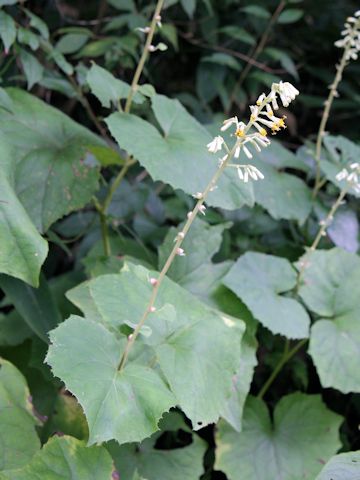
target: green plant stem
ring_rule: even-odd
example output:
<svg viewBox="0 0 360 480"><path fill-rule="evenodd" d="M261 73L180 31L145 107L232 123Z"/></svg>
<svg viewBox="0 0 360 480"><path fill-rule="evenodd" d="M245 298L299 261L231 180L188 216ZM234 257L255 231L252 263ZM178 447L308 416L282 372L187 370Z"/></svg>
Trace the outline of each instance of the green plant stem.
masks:
<svg viewBox="0 0 360 480"><path fill-rule="evenodd" d="M102 206L97 198L98 197L93 196L92 199L94 203L95 207L99 214L101 230L102 240L103 243L104 253L107 257L111 255L111 247L109 239L108 231L107 226L106 215L103 210L103 206Z"/></svg>
<svg viewBox="0 0 360 480"><path fill-rule="evenodd" d="M252 62L248 61L233 89L230 97L230 101L227 109L225 114L229 114L231 107L234 102L237 91L240 89L245 79L249 73L253 65L254 61L256 61L258 57L263 50L267 42L273 26L276 22L280 14L284 8L286 4L286 0L281 0L278 5L276 9L270 19L267 26L262 35L254 51L250 55Z"/></svg>
<svg viewBox="0 0 360 480"><path fill-rule="evenodd" d="M149 54L149 48L152 44L152 42L158 20L157 18L160 14L164 1L165 0L158 0L156 6L154 14L150 25L143 51L136 69L134 75L131 85L130 91L126 100L125 107L125 111L126 113L130 112L133 97L138 87L138 83L142 73L144 66Z"/></svg>
<svg viewBox="0 0 360 480"><path fill-rule="evenodd" d="M88 116L103 138L110 147L112 147L112 143L106 132L105 128L103 127L92 109L90 104L85 96L82 91L81 87L79 86L71 75L68 75L68 78L78 95L78 99L83 106L88 115Z"/></svg>
<svg viewBox="0 0 360 480"><path fill-rule="evenodd" d="M316 172L315 184L313 190L313 199L315 199L323 183L321 179L321 170L320 166L321 160L321 154L323 138L325 134L325 130L329 116L330 110L334 99L337 94L337 89L342 77L343 72L347 64L348 63L346 59L348 51L351 45L349 41L349 43L344 49L343 55L341 59L340 63L337 67L337 70L335 78L330 88L329 96L325 102L325 106L321 120L317 137L315 154Z"/></svg>
<svg viewBox="0 0 360 480"><path fill-rule="evenodd" d="M328 213L327 217L323 220L319 230L312 244L302 260L302 264L298 273L296 288L296 293L299 290L303 276L307 266L307 256L316 250L319 244L321 239L324 235L335 214L337 210L341 204L348 190L348 185L341 192Z"/></svg>
<svg viewBox="0 0 360 480"><path fill-rule="evenodd" d="M263 397L279 374L283 367L300 349L307 341L307 339L300 340L290 351L289 346L289 341L290 340L286 339L284 351L282 356L279 362L274 369L270 376L261 389L258 395L258 398L263 398Z"/></svg>

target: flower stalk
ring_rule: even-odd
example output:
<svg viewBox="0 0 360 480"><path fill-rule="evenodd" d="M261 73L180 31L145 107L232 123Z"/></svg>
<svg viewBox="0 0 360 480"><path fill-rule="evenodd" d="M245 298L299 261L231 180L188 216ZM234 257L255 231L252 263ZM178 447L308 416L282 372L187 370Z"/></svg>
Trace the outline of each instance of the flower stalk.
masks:
<svg viewBox="0 0 360 480"><path fill-rule="evenodd" d="M344 69L351 60L356 60L358 57L358 53L360 50L360 10L356 12L354 17L349 17L345 25L345 30L342 31L343 38L334 43L336 47L344 48L343 54L339 63L336 68L336 75L334 80L330 87L329 95L325 103L325 107L322 116L317 137L315 153L316 171L315 185L313 191L313 198L314 200L323 184L321 177L321 170L320 166L321 162L321 154L323 139L325 135L325 131L334 98L338 96L338 87L342 79Z"/></svg>
<svg viewBox="0 0 360 480"><path fill-rule="evenodd" d="M221 129L223 131L235 126L235 141L233 146L230 150L222 136L215 137L207 146L210 153L216 153L224 147L227 153L219 160L218 167L214 174L203 191L195 193L193 197L197 199L194 209L188 213L186 222L182 230L176 235L174 246L157 278L150 279L153 290L142 317L132 333L128 337L124 352L118 366L119 372L124 368L132 348L139 334L149 315L156 311L156 300L163 281L176 256L186 255L181 246L192 224L199 212L205 214L205 202L210 192L216 188L218 181L225 169L230 165L230 160L239 158L241 150L246 148L245 144L249 143L258 151L270 143L266 136L267 132L262 125L268 126L274 135L281 128L285 128L283 119L278 119L274 114L270 105L276 110L278 108L277 99L278 95L284 106L288 106L299 92L290 83L273 84L270 95L261 94L255 105L250 107L251 115L247 124L241 122L235 117L225 120ZM247 173L246 182L249 176L255 180L263 178L261 172L249 165L238 165L239 169ZM253 127L256 131L255 133L249 132ZM241 180L245 181L244 173Z"/></svg>

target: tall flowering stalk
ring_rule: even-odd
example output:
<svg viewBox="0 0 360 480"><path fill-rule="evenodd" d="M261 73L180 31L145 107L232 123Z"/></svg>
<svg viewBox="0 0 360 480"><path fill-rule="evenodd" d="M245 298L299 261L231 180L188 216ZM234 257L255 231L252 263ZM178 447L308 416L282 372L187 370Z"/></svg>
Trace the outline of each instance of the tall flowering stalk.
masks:
<svg viewBox="0 0 360 480"><path fill-rule="evenodd" d="M321 160L321 155L322 143L325 132L326 125L328 120L330 111L334 98L338 96L337 88L342 78L343 72L345 68L351 60L357 60L360 49L360 9L352 17L348 17L344 26L344 30L341 32L342 38L335 43L335 46L344 49L342 57L340 62L337 66L336 76L330 87L329 96L325 102L325 106L320 125L317 137L315 154L316 168L316 176L313 194L314 199L322 185L320 164Z"/></svg>
<svg viewBox="0 0 360 480"><path fill-rule="evenodd" d="M264 178L262 174L255 166L247 164L230 163L234 158L235 162L239 159L242 150L249 159L253 158L249 146L259 152L265 147L269 145L270 141L267 136L267 128L275 135L281 128L286 128L285 119L275 116L274 111L278 110L278 98L286 108L299 92L294 86L287 82L273 83L270 94L261 94L255 105L250 106L250 118L247 123L239 121L237 117L233 117L224 121L220 131L224 131L230 128L234 129L233 137L235 140L233 146L229 147L221 135L217 136L207 145L209 152L216 153L225 150L225 155L218 162L218 167L210 181L202 192L198 192L193 195L197 200L194 209L188 213L186 222L182 230L178 232L174 240L174 246L157 278L151 278L150 282L153 287L152 293L143 315L132 333L128 338L126 346L118 367L119 371L124 368L131 349L138 335L148 316L157 310L155 304L160 287L175 257L186 255L185 250L181 246L190 228L198 213L205 214L206 210L205 202L210 192L216 188L219 179L226 168L237 168L239 179L244 182L251 180L256 180Z"/></svg>

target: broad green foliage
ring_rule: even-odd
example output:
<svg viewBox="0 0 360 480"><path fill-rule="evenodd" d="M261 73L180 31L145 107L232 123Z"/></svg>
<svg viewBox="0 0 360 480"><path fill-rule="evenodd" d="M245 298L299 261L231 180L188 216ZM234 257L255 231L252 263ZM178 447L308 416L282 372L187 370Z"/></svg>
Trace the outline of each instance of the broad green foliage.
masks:
<svg viewBox="0 0 360 480"><path fill-rule="evenodd" d="M178 100L173 100L161 95L155 95L152 99L152 106L153 112L161 128L162 134L151 124L134 115L122 113L113 113L106 121L110 131L121 147L125 149L138 160L147 170L154 180L160 180L170 184L174 188L179 188L190 194L202 191L217 168L217 159L206 150L206 144L211 141L211 137L208 133L185 109ZM239 208L245 204L252 205L254 201L252 185L240 182L236 172L232 169L227 169L219 182L218 188L210 195L208 201L210 205L231 209Z"/></svg>
<svg viewBox="0 0 360 480"><path fill-rule="evenodd" d="M53 437L32 459L23 469L5 472L0 476L0 480L32 480L36 479L51 480L61 480L65 479L80 480L110 480L113 469L112 464L112 459L104 447L94 446L88 447L82 442L71 437L66 436L62 437Z"/></svg>
<svg viewBox="0 0 360 480"><path fill-rule="evenodd" d="M114 77L110 72L95 64L93 64L87 75L87 81L93 93L100 101L103 106L109 108L112 104L116 106L119 100L127 97L131 87L125 82Z"/></svg>
<svg viewBox="0 0 360 480"><path fill-rule="evenodd" d="M195 295L202 298L206 301L211 295L214 289L218 287L220 280L227 272L233 263L229 261L214 264L211 259L219 250L222 240L222 235L224 231L229 225L225 224L221 225L211 226L207 223L197 218L193 224L190 231L182 245L186 253L185 258L176 257L167 275L177 283ZM164 241L159 250L159 269L163 266L172 248L177 229L170 229Z"/></svg>
<svg viewBox="0 0 360 480"><path fill-rule="evenodd" d="M307 338L309 330L310 319L306 311L299 302L282 294L294 288L296 284L296 272L286 259L249 251L240 258L225 277L223 283L235 293L247 306L255 318L274 333L283 335L289 338Z"/></svg>
<svg viewBox="0 0 360 480"><path fill-rule="evenodd" d="M12 155L12 175L13 185L21 202L34 223L41 232L46 231L52 223L66 214L85 205L98 187L98 172L96 168L92 168L85 163L87 146L96 145L103 145L101 141L93 134L57 110L47 105L37 98L17 89L11 88L6 90L12 101L12 112L0 108L0 146L5 139L13 148Z"/></svg>
<svg viewBox="0 0 360 480"><path fill-rule="evenodd" d="M40 442L35 429L37 422L32 412L32 406L30 402L30 394L25 380L23 376L12 364L5 360L0 358L0 467L0 471L22 467L30 460L40 447Z"/></svg>
<svg viewBox="0 0 360 480"><path fill-rule="evenodd" d="M355 452L342 453L337 455L331 458L318 475L315 480L356 480L359 478L360 466L360 452L359 451Z"/></svg>
<svg viewBox="0 0 360 480"><path fill-rule="evenodd" d="M92 378L96 378L96 374L86 366L94 354L89 347L101 334L103 341L109 343L108 348L101 347L101 352L112 350L112 366L109 370L110 385L113 377L122 381L128 369L138 368L145 380L156 384L160 394L161 381L157 371L145 366L155 357L174 395L165 389L157 404L163 403L159 415L177 403L192 421L195 429L218 420L225 399L231 394L232 378L239 368L240 343L243 330L242 322L207 307L169 279L165 281L158 297L158 311L152 314L144 327L141 342L150 346L144 358L135 358L128 364L123 373L119 374L116 369L123 350L124 340L118 341L110 331L116 332L124 324L134 326L140 319L151 293L150 276L155 274L139 266L130 266L119 275L104 275L81 285L69 293L69 297L85 314L87 320L76 318L67 321L51 334L52 344L49 351L48 360L55 374L60 377L83 405L90 426L90 442L113 438L117 438L120 442L140 440L156 430L156 421L152 421L151 426L145 423L146 428L133 429L129 432L112 430L106 433L108 415L107 406L102 409L94 427L93 414L88 405L90 396L100 401L108 391L109 383L101 393L97 384L89 384L87 392L81 392L85 372ZM74 331L79 332L83 329L91 337L81 349L84 338L74 339ZM119 418L118 422L131 422L129 406L125 401L124 415ZM78 356L80 362L78 372L71 367ZM148 406L146 399L140 410L146 410ZM107 330L92 321L106 326ZM132 376L128 383L135 382ZM110 408L117 408L115 402Z"/></svg>
<svg viewBox="0 0 360 480"><path fill-rule="evenodd" d="M336 248L328 251L316 251L307 256L305 261L309 264L305 271L300 294L306 305L321 318L311 327L310 345L309 352L313 359L323 386L336 388L344 393L353 392L360 392L360 372L358 367L360 360L360 326L359 321L360 307L359 303L360 289L360 260L358 256Z"/></svg>
<svg viewBox="0 0 360 480"><path fill-rule="evenodd" d="M36 289L16 279L4 275L0 275L0 286L27 324L43 341L48 342L47 332L57 326L62 320L58 309L56 305L45 277L41 274L39 287Z"/></svg>
<svg viewBox="0 0 360 480"><path fill-rule="evenodd" d="M3 141L1 136L0 141L0 235L1 239L0 266L0 272L19 278L33 286L37 286L41 266L47 256L48 250L47 242L40 236L24 208L15 193L15 166L13 162L13 152L7 144Z"/></svg>
<svg viewBox="0 0 360 480"><path fill-rule="evenodd" d="M155 432L161 415L175 405L175 399L158 372L147 367L137 364L128 364L123 371L118 372L118 365L124 349L124 340L120 341L101 325L73 315L50 334L52 344L46 360L51 365L53 373L64 381L68 389L74 393L84 410L89 426L89 444L115 439L120 443L139 441Z"/></svg>
<svg viewBox="0 0 360 480"><path fill-rule="evenodd" d="M249 397L244 411L243 428L241 434L235 431L223 421L219 424L216 441L217 445L215 469L225 472L229 480L266 480L279 479L286 480L305 479L312 480L321 468L321 464L337 451L340 445L338 429L342 421L341 417L327 409L318 395L307 395L300 393L295 393L282 398L276 406L272 423L266 404L260 399Z"/></svg>

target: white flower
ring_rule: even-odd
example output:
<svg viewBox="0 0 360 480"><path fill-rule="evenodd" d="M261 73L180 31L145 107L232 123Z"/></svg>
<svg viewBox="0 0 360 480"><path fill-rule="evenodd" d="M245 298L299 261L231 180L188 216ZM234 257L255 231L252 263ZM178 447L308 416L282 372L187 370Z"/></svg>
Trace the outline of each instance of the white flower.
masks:
<svg viewBox="0 0 360 480"><path fill-rule="evenodd" d="M214 153L222 149L222 146L224 142L224 139L220 136L216 136L208 145L207 143L208 150L209 152Z"/></svg>
<svg viewBox="0 0 360 480"><path fill-rule="evenodd" d="M347 178L349 174L347 170L345 168L343 169L336 175L336 179L339 181L341 181Z"/></svg>
<svg viewBox="0 0 360 480"><path fill-rule="evenodd" d="M147 33L146 34L150 32L150 27L148 26L143 28L139 27L135 29L143 33Z"/></svg>
<svg viewBox="0 0 360 480"><path fill-rule="evenodd" d="M288 107L289 105L295 98L299 93L299 91L289 82L283 82L281 80L278 84L274 83L272 85L272 91L279 94L282 103L284 107Z"/></svg>
<svg viewBox="0 0 360 480"><path fill-rule="evenodd" d="M206 207L205 205L201 205L199 208L199 212L204 215L206 214Z"/></svg>
<svg viewBox="0 0 360 480"><path fill-rule="evenodd" d="M236 127L238 126L239 122L237 117L235 116L228 119L224 120L223 125L220 130L223 131L227 130L228 128L234 124L236 125Z"/></svg>
<svg viewBox="0 0 360 480"><path fill-rule="evenodd" d="M264 175L254 166L249 164L250 165L238 165L237 168L237 172L240 179L241 180L245 182L243 183L247 183L249 179L249 177L255 181L259 180L260 179L264 179Z"/></svg>
<svg viewBox="0 0 360 480"><path fill-rule="evenodd" d="M245 154L249 159L253 158L253 156L249 150L245 145L243 145L243 149Z"/></svg>

